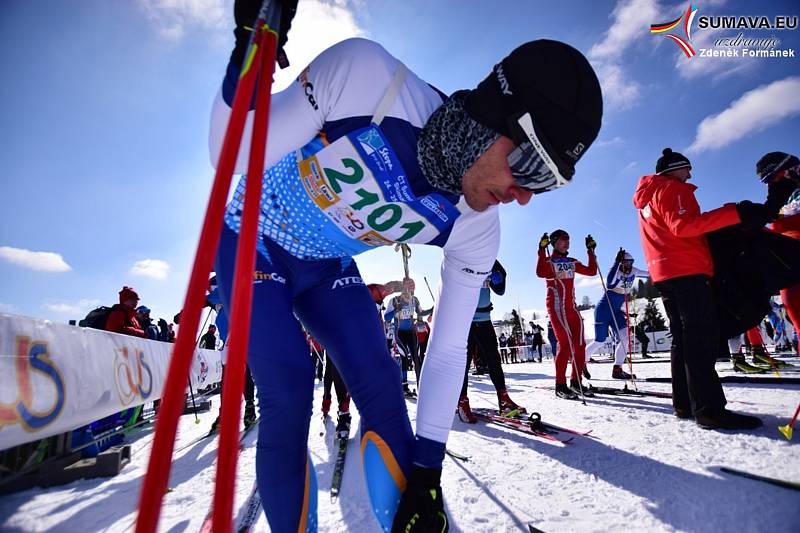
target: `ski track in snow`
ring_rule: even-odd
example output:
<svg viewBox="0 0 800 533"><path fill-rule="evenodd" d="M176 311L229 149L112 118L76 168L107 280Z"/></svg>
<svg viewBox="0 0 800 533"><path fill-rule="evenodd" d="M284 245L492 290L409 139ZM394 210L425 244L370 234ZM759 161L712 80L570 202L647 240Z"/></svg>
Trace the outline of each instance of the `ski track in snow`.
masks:
<svg viewBox="0 0 800 533"><path fill-rule="evenodd" d="M798 531L800 520L800 493L717 472L724 465L778 478L800 481L799 437L789 442L775 429L786 422L800 399L800 385L725 384L730 409L760 415L766 426L751 432L708 431L673 416L669 398L597 396L582 403L557 399L552 392L539 387L553 385L553 361L542 363L504 365L509 394L516 402L542 414L543 420L579 430L593 429L592 438L576 437L570 445L561 445L481 422L471 426L455 418L447 447L471 457L466 464L446 456L442 481L452 532L527 531L528 522L544 531L762 531L767 532ZM115 478L82 480L61 487L39 488L0 497L0 531L132 531L140 487L147 464L153 433L151 428L130 438L132 462ZM323 386L317 383L309 436L310 452L317 471L319 531L377 532L379 528L369 508L360 463L358 439L351 438L339 500L332 504L329 491L336 451L331 422L325 437L319 413ZM159 530L166 532L197 531L207 513L213 492L217 439L206 440L175 455L169 485L174 490L165 495ZM255 435L249 436L245 450L239 455L235 515L248 496L255 478ZM217 413L218 396L211 411L202 414L198 425L192 416L182 416L176 448L208 430ZM496 396L488 376L470 376L470 398L473 407L496 407ZM638 377L669 376L669 363L633 365ZM622 387L623 382L609 380L611 364L589 364L598 385ZM670 391L669 384L637 383L642 390ZM262 513L254 531L270 531ZM354 409L352 436L360 422ZM416 403L407 402L413 420ZM731 365L720 362L719 370Z"/></svg>

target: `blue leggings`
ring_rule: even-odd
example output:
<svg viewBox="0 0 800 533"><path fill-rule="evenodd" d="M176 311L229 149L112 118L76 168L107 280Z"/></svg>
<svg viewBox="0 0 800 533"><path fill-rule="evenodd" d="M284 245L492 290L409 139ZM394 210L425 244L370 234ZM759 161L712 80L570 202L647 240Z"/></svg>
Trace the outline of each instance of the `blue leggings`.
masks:
<svg viewBox="0 0 800 533"><path fill-rule="evenodd" d="M258 253L254 276L253 301L248 353L248 362L256 384L260 417L256 464L259 491L271 530L275 532L316 531L316 479L307 446L314 387L314 366L300 321L325 348L339 370L361 416L362 436L361 448L366 481L372 507L383 529L389 531L410 466L414 436L409 420L401 387L400 370L388 352L382 326L374 303L352 258L307 261L296 258L265 237L267 256ZM225 312L229 311L237 240L238 235L226 226L223 230L216 267Z"/></svg>

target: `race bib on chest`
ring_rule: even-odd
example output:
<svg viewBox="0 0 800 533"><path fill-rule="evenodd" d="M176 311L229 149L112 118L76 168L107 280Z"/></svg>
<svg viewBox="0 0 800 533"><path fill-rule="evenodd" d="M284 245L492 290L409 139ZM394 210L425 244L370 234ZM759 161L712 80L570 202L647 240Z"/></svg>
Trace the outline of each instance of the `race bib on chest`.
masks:
<svg viewBox="0 0 800 533"><path fill-rule="evenodd" d="M398 314L400 319L409 319L412 317L413 313L413 308L407 307L405 307L400 310Z"/></svg>
<svg viewBox="0 0 800 533"><path fill-rule="evenodd" d="M435 192L416 198L398 158L378 127L374 125L353 131L310 157L297 161L304 190L314 203L347 237L371 246L387 245L396 242L407 243L427 243L452 225L460 213L448 200Z"/></svg>
<svg viewBox="0 0 800 533"><path fill-rule="evenodd" d="M575 274L575 266L573 261L565 259L555 258L551 260L555 273L556 279L570 279L574 278Z"/></svg>

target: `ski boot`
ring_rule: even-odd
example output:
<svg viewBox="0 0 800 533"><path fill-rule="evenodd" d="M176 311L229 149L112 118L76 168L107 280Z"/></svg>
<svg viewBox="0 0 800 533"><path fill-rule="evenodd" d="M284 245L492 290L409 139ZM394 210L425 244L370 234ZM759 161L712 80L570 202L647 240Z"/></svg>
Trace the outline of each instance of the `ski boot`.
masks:
<svg viewBox="0 0 800 533"><path fill-rule="evenodd" d="M466 423L473 424L477 423L477 419L471 410L468 396L465 395L460 398L458 403L457 412L458 416L461 421Z"/></svg>
<svg viewBox="0 0 800 533"><path fill-rule="evenodd" d="M507 415L511 413L527 413L526 409L520 406L510 399L506 389L497 390L499 406L499 411L501 415Z"/></svg>
<svg viewBox="0 0 800 533"><path fill-rule="evenodd" d="M612 378L615 379L624 379L622 380L636 379L636 374L630 374L624 371L621 365L614 365L612 371Z"/></svg>
<svg viewBox="0 0 800 533"><path fill-rule="evenodd" d="M407 382L403 382L403 393L405 397L405 398L412 399L416 399L417 395L415 391L412 391L409 387Z"/></svg>
<svg viewBox="0 0 800 533"><path fill-rule="evenodd" d="M559 398L571 400L575 400L579 399L579 395L574 392L565 384L556 384L555 391L556 396Z"/></svg>
<svg viewBox="0 0 800 533"><path fill-rule="evenodd" d="M331 404L331 398L323 398L322 402L321 411L323 417L328 417L329 415L330 408Z"/></svg>
<svg viewBox="0 0 800 533"><path fill-rule="evenodd" d="M336 434L336 439L345 439L349 438L351 422L351 416L349 412L340 412L337 417Z"/></svg>
<svg viewBox="0 0 800 533"><path fill-rule="evenodd" d="M255 422L256 418L256 413L254 405L252 402L247 402L245 405L243 421L245 428L249 427Z"/></svg>
<svg viewBox="0 0 800 533"><path fill-rule="evenodd" d="M569 388L579 396L586 397L592 397L595 395L592 391L590 386L584 384L577 379L572 378L574 379L570 379Z"/></svg>

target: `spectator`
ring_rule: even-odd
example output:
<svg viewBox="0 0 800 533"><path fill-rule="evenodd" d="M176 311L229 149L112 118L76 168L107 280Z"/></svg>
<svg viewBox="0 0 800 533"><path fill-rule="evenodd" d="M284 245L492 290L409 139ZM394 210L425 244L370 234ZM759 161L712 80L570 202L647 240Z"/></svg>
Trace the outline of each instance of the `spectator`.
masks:
<svg viewBox="0 0 800 533"><path fill-rule="evenodd" d="M136 306L139 300L138 295L133 288L125 286L119 293L119 303L114 305L106 321L105 329L112 332L139 337L146 338L146 335L136 318Z"/></svg>
<svg viewBox="0 0 800 533"><path fill-rule="evenodd" d="M174 330L174 324L170 323L168 326L168 342L173 343L175 342L175 338L176 334Z"/></svg>
<svg viewBox="0 0 800 533"><path fill-rule="evenodd" d="M531 348L532 352L538 350L538 362L542 363L542 347L544 343L542 333L543 329L539 326L534 324L531 344Z"/></svg>
<svg viewBox="0 0 800 533"><path fill-rule="evenodd" d="M753 429L762 426L760 418L734 413L725 409L726 400L715 366L718 349L719 330L717 308L711 285L714 267L705 233L741 223L756 228L763 227L770 217L766 206L749 202L730 204L702 214L694 194L696 187L686 183L691 177L691 164L685 156L666 147L656 165L656 173L640 178L633 200L639 212L640 235L651 276L662 296L665 309L669 318L672 337L671 358L673 401L674 414L679 418L694 418L699 426L709 429Z"/></svg>
<svg viewBox="0 0 800 533"><path fill-rule="evenodd" d="M208 326L207 332L201 337L200 342L200 347L205 349L214 350L216 349L217 339L216 334L217 328L214 324Z"/></svg>
<svg viewBox="0 0 800 533"><path fill-rule="evenodd" d="M160 318L158 322L159 333L158 336L158 340L165 342L169 342L169 331L168 324L164 318Z"/></svg>
<svg viewBox="0 0 800 533"><path fill-rule="evenodd" d="M147 338L153 340L158 340L159 333L158 328L151 320L150 315L151 310L145 306L139 306L136 310L136 318L142 330L144 331Z"/></svg>

